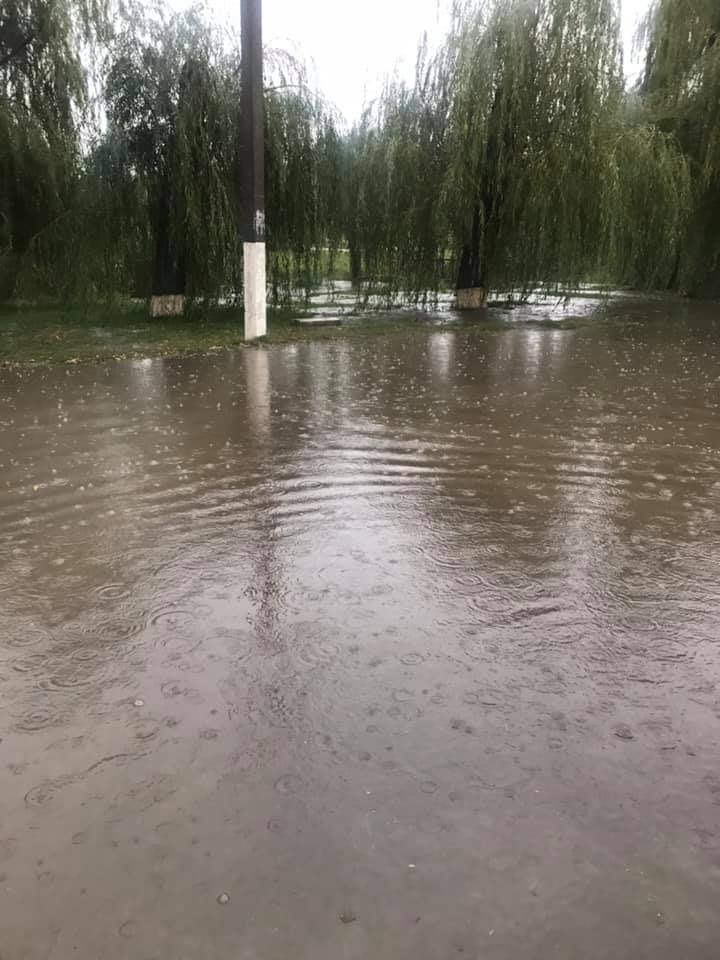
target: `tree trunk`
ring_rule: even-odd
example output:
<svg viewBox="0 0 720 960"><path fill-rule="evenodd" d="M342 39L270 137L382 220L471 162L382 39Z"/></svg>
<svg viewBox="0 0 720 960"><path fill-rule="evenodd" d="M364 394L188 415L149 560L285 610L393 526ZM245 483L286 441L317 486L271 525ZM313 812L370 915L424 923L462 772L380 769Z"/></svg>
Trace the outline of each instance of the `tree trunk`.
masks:
<svg viewBox="0 0 720 960"><path fill-rule="evenodd" d="M153 276L150 309L151 317L169 316L182 314L184 309L186 278L183 259L174 248L170 232L170 215L171 193L168 182L165 178L160 186L155 207Z"/></svg>
<svg viewBox="0 0 720 960"><path fill-rule="evenodd" d="M481 248L480 207L477 201L474 207L470 241L464 244L461 255L456 284L456 304L458 309L478 309L483 305L485 298L485 291L481 281Z"/></svg>

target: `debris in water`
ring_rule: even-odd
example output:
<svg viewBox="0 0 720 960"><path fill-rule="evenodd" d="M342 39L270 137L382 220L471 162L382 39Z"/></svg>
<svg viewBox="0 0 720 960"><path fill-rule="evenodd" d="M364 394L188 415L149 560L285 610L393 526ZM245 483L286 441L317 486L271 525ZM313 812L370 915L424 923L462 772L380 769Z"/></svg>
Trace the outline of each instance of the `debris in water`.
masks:
<svg viewBox="0 0 720 960"><path fill-rule="evenodd" d="M344 924L349 924L354 922L358 919L356 915L352 912L342 912L339 917L340 921Z"/></svg>
<svg viewBox="0 0 720 960"><path fill-rule="evenodd" d="M134 704L132 704L136 707L140 707L144 706L144 700L138 698L134 700Z"/></svg>
<svg viewBox="0 0 720 960"><path fill-rule="evenodd" d="M229 903L230 898L227 893L224 892L217 896L217 902L222 905Z"/></svg>

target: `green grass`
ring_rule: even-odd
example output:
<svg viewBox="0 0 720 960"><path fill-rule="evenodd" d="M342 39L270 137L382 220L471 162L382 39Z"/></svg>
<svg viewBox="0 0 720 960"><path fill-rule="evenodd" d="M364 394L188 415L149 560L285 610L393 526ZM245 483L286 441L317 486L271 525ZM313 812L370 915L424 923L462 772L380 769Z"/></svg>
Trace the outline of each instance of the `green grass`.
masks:
<svg viewBox="0 0 720 960"><path fill-rule="evenodd" d="M334 253L331 263L329 252L325 250L320 252L320 262L319 273L320 277L323 281L332 280L351 280L350 269L349 251L345 250L339 250Z"/></svg>
<svg viewBox="0 0 720 960"><path fill-rule="evenodd" d="M96 362L114 358L174 356L247 346L243 339L243 312L237 307L192 308L184 317L150 320L145 304L125 304L116 306L0 305L0 365ZM270 308L268 312L268 335L256 343L287 343L307 341L328 341L386 335L411 330L427 330L429 326L413 313L371 311L333 326L304 326L295 321L310 314L299 304L290 308ZM530 320L526 324L557 329L575 329L589 322L586 318L567 318L561 321ZM462 328L497 332L508 327L496 319L487 323L477 322Z"/></svg>
<svg viewBox="0 0 720 960"><path fill-rule="evenodd" d="M115 306L92 305L88 307L0 305L0 364L31 363L67 363L106 360L112 358L171 356L241 346L243 342L243 310L236 307L217 307L204 310L192 309L186 316L150 320L145 304ZM291 320L304 315L302 309L271 309L269 313L269 324L289 329Z"/></svg>
<svg viewBox="0 0 720 960"><path fill-rule="evenodd" d="M149 319L146 304L126 304L116 306L0 305L0 365L31 364L76 363L138 357L176 356L244 346L242 309L237 307L192 308L186 316L175 318ZM312 327L299 325L296 320L309 314L299 305L292 308L268 308L268 335L256 343L283 343L313 340L331 340L380 335L419 326L415 318L402 316L389 319L370 314L342 325Z"/></svg>

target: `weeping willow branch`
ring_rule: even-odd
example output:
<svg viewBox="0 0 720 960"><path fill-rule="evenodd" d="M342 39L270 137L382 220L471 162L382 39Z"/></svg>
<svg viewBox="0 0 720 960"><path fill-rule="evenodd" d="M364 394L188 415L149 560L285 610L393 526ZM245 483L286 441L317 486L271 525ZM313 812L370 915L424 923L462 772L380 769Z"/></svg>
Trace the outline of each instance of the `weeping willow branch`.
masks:
<svg viewBox="0 0 720 960"><path fill-rule="evenodd" d="M239 49L205 21L198 9L173 16L133 8L133 17L119 23L108 55L103 94L107 124L78 166L69 202L70 216L51 222L28 243L22 270L24 288L42 289L50 295L93 296L180 294L188 298L230 300L242 297L240 227L243 198L239 192ZM266 141L271 285L276 300L307 294L341 242L343 227L337 207L341 140L333 111L309 89L303 66L283 51L267 50ZM72 248L74 264L64 253Z"/></svg>
<svg viewBox="0 0 720 960"><path fill-rule="evenodd" d="M15 293L21 269L37 237L69 209L81 154L80 131L88 90L88 67L82 56L83 49L89 49L96 40L107 35L107 7L104 0L5 0L0 11L0 225L0 298Z"/></svg>
<svg viewBox="0 0 720 960"><path fill-rule="evenodd" d="M718 179L720 168L720 57L718 0L658 0L647 23L647 62L641 88L629 102L622 75L617 0L457 0L448 36L435 53L420 45L413 82L389 81L353 131L342 134L335 111L309 86L304 66L286 52L266 49L266 162L267 228L271 293L276 301L308 295L343 246L349 249L350 272L366 297L427 303L442 289L501 290L521 296L536 288L563 293L587 278L644 286L689 287L717 269L720 241ZM171 293L199 299L231 300L242 297L239 228L244 200L239 191L239 44L210 25L198 9L171 16L163 7L134 4L109 33L102 16L105 0L8 0L22 31L0 33L0 90L14 90L13 104L0 99L0 274L12 279L8 289L38 295L93 298ZM81 141L78 120L89 90L79 51L92 35L104 37L101 94L103 123ZM31 23L49 39L6 61ZM41 79L49 69L60 82L46 90Z"/></svg>
<svg viewBox="0 0 720 960"><path fill-rule="evenodd" d="M643 127L633 130L626 113L620 53L618 12L612 0L509 0L503 3L457 4L451 32L439 53L431 58L421 48L413 85L389 84L376 108L354 133L357 154L351 181L355 214L348 228L351 249L371 289L380 287L385 296L421 300L445 284L526 292L536 287L563 291L590 276L613 274L643 284L668 283L688 199L683 161L671 143ZM661 204L656 203L644 184L660 189Z"/></svg>
<svg viewBox="0 0 720 960"><path fill-rule="evenodd" d="M716 0L656 0L643 24L641 35L647 45L644 71L640 84L640 92L649 118L662 130L675 137L688 161L691 175L692 206L678 266L678 283L696 293L720 296L720 170L720 44L716 41L720 30L720 3Z"/></svg>

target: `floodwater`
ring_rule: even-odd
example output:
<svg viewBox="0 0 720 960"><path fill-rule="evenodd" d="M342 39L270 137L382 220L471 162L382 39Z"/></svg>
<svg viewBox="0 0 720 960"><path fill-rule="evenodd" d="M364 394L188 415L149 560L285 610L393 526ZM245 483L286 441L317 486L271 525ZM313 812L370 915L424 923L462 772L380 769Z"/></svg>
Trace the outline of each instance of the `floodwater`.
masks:
<svg viewBox="0 0 720 960"><path fill-rule="evenodd" d="M603 323L574 330L441 328L327 343L307 343L188 358L0 371L0 954L4 960L442 960L462 957L495 960L718 960L720 939L720 306L634 302Z"/></svg>

